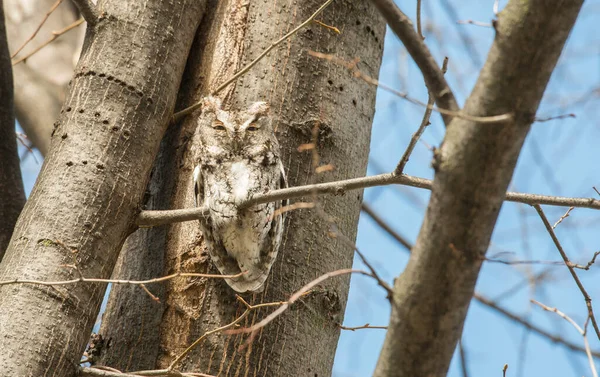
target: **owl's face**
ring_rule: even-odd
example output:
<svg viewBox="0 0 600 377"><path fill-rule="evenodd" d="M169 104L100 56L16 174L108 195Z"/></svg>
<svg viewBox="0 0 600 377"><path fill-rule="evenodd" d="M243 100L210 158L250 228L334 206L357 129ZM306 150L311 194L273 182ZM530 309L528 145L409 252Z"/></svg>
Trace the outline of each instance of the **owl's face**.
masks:
<svg viewBox="0 0 600 377"><path fill-rule="evenodd" d="M202 114L198 122L200 137L206 153L210 156L221 160L238 156L254 157L263 154L266 147L270 152L272 143L277 143L273 130L271 118L269 114L269 106L264 102L255 102L246 109L237 111L228 111L221 109L221 103L219 99L212 97L208 97L204 99Z"/></svg>

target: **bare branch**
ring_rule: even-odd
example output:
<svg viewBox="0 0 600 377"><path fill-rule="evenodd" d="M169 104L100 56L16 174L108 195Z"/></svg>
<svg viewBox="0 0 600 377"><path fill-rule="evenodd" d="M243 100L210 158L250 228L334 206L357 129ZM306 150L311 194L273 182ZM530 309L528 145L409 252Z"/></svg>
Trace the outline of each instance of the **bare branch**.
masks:
<svg viewBox="0 0 600 377"><path fill-rule="evenodd" d="M88 0L72 0L79 10L81 14L87 23L92 27L96 25L98 21L99 17L98 12L97 14L96 6Z"/></svg>
<svg viewBox="0 0 600 377"><path fill-rule="evenodd" d="M327 6L331 4L333 0L328 0L316 10L307 20L273 43L267 48L255 59L240 70L237 73L227 80L211 93L213 95L218 93L230 84L247 72L272 50L295 34L300 30L311 23ZM198 102L193 105L175 113L172 118L172 123L177 121L197 109L201 107L202 102Z"/></svg>
<svg viewBox="0 0 600 377"><path fill-rule="evenodd" d="M385 231L390 235L399 243L406 248L409 253L413 245L394 230L377 214L373 210L368 204L362 202L361 209L370 217Z"/></svg>
<svg viewBox="0 0 600 377"><path fill-rule="evenodd" d="M363 73L356 66L359 61L346 61L331 54L325 54L313 51L309 51L309 55L330 61L343 66L350 70L354 76L370 84L378 87L406 100L414 104L430 109L443 115L450 116L481 123L496 123L511 120L514 116L508 112L504 114L480 117L467 114L461 111L457 111L433 106L413 98L406 94L394 89Z"/></svg>
<svg viewBox="0 0 600 377"><path fill-rule="evenodd" d="M54 35L47 40L35 49L23 57L20 58L11 64L14 66L26 60L33 55L48 45L60 36L69 31L75 28L83 23L85 19L81 18L80 19L60 30L51 32Z"/></svg>
<svg viewBox="0 0 600 377"><path fill-rule="evenodd" d="M242 208L275 201L298 198L315 194L326 194L343 195L346 191L395 184L431 190L432 180L406 175L396 175L392 173L378 175L332 182L294 187L272 191L264 194L256 195L241 205ZM141 211L137 220L137 226L157 226L171 223L197 220L208 213L208 209L204 207L170 210L149 210ZM600 200L591 198L574 198L511 192L506 192L505 201L529 204L541 204L557 206L570 206L600 210Z"/></svg>
<svg viewBox="0 0 600 377"><path fill-rule="evenodd" d="M126 373L105 369L102 367L80 367L78 377L135 377L144 376L167 377L215 377L215 376L202 373L196 373L192 372L188 373L184 373L177 371L158 370L152 371L145 371L150 374L139 374L145 372L138 372Z"/></svg>
<svg viewBox="0 0 600 377"><path fill-rule="evenodd" d="M429 94L426 111L425 112L421 123L418 129L412 136L408 146L404 153L395 170L394 169L394 173L398 175L402 174L405 167L408 161L413 150L424 131L426 127L430 124L430 118L433 108L434 98L430 92Z"/></svg>
<svg viewBox="0 0 600 377"><path fill-rule="evenodd" d="M39 24L30 37L26 40L24 42L19 48L15 50L15 52L11 55L11 59L15 57L31 40L33 40L44 24L48 18L58 7L62 2L64 0L57 0L46 13L42 19Z"/></svg>
<svg viewBox="0 0 600 377"><path fill-rule="evenodd" d="M362 329L387 329L387 326L372 326L368 323L365 324L365 325L353 327L349 327L341 325L338 325L340 329L344 330L353 331L359 330Z"/></svg>
<svg viewBox="0 0 600 377"><path fill-rule="evenodd" d="M131 284L132 285L142 285L156 283L165 281L180 277L214 278L218 279L225 278L234 278L239 277L247 272L242 272L238 274L232 275L210 274L177 272L173 274L153 279L135 281L137 280L108 279L90 278L81 277L74 279L58 281L45 281L22 279L16 279L0 281L0 286L16 284L29 284L47 286L68 285L82 282L93 283Z"/></svg>
<svg viewBox="0 0 600 377"><path fill-rule="evenodd" d="M533 323L524 319L516 314L513 313L500 306L495 302L476 292L473 297L477 301L521 325L535 333L555 343L560 344L574 351L581 352L586 352L586 349L559 336L546 331ZM600 351L593 351L592 354L595 358L600 358Z"/></svg>
<svg viewBox="0 0 600 377"><path fill-rule="evenodd" d="M536 210L545 226L570 273L583 296L587 307L589 316L597 336L600 340L600 332L593 310L591 299L585 288L578 277L575 271L572 263L567 256L554 231L540 205L536 204L533 206Z"/></svg>
<svg viewBox="0 0 600 377"><path fill-rule="evenodd" d="M530 322L518 315L511 312L500 306L494 301L485 297L482 293L474 292L473 299L502 315L509 319L514 321L535 333L555 343L560 344L574 351L581 352L588 352L585 348L566 340L559 336L550 333ZM387 232L394 237L395 232L391 228L389 225L379 218L378 224ZM397 241L407 248L409 254L413 246L407 240L403 242L399 240ZM600 352L596 351L592 353L595 358L600 358ZM598 251L595 256L600 253Z"/></svg>
<svg viewBox="0 0 600 377"><path fill-rule="evenodd" d="M377 7L389 26L402 42L422 73L428 89L434 94L436 103L439 108L447 109L454 112L458 112L460 108L438 65L421 37L414 29L410 20L395 4L392 0L370 0ZM453 117L449 114L441 114L447 127Z"/></svg>
<svg viewBox="0 0 600 377"><path fill-rule="evenodd" d="M417 0L416 3L417 7L416 12L417 28L417 32L418 34L421 38L423 40L426 38L423 36L421 24L421 0Z"/></svg>
<svg viewBox="0 0 600 377"><path fill-rule="evenodd" d="M572 319L568 316L556 308L552 308L545 305L535 300L531 300L531 302L543 308L544 310L556 313L558 315L564 319L572 325L583 337L587 356L588 356L588 360L593 377L598 377L598 375L592 355L589 343L587 336L587 326L588 320L592 317L588 317L586 321L585 328L583 329Z"/></svg>
<svg viewBox="0 0 600 377"><path fill-rule="evenodd" d="M457 23L460 24L469 24L477 26L492 28L492 24L478 21L470 20L458 20Z"/></svg>
<svg viewBox="0 0 600 377"><path fill-rule="evenodd" d="M564 215L560 217L557 221L552 227L552 229L554 229L566 218L570 215L570 213L574 208L572 205L566 212Z"/></svg>
<svg viewBox="0 0 600 377"><path fill-rule="evenodd" d="M356 273L373 277L370 273L363 270L349 269L341 269L324 274L310 282L293 294L287 302L283 303L280 307L256 324L248 328L243 328L229 331L228 333L234 334L239 333L254 333L265 326L288 309L287 308L291 305L311 289L329 278L341 275Z"/></svg>

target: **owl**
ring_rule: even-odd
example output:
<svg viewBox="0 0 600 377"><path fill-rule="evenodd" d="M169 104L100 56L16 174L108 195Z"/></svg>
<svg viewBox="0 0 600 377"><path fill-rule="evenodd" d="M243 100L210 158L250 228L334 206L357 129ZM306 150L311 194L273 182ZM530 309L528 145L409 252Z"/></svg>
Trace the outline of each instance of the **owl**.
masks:
<svg viewBox="0 0 600 377"><path fill-rule="evenodd" d="M198 119L197 127L200 143L199 163L194 170L194 181L196 206L207 206L209 214L200 220L200 227L204 235L212 262L222 274L233 275L245 272L239 277L225 280L236 292L261 291L278 252L282 237L285 217L278 209L288 204L284 201L261 204L242 209L238 206L256 194L287 187L285 175L280 156L280 148L274 132L268 104L264 102L255 102L246 109L238 111L223 110L219 99L207 96L203 101L202 114Z"/></svg>

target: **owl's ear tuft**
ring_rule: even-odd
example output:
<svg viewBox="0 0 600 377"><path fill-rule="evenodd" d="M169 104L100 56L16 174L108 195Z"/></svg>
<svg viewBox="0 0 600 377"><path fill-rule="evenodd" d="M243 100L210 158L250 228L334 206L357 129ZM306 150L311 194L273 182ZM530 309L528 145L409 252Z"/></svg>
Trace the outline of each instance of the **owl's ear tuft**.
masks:
<svg viewBox="0 0 600 377"><path fill-rule="evenodd" d="M202 98L202 112L212 112L214 113L221 108L221 100L217 97L209 96Z"/></svg>
<svg viewBox="0 0 600 377"><path fill-rule="evenodd" d="M247 112L253 115L261 115L268 114L270 108L268 104L265 102L256 102L252 104L251 104Z"/></svg>

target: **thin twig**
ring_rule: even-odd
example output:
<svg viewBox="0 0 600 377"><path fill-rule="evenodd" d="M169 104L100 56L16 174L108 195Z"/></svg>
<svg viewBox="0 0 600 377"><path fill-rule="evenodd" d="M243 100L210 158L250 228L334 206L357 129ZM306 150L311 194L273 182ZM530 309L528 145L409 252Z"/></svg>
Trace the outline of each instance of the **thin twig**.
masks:
<svg viewBox="0 0 600 377"><path fill-rule="evenodd" d="M83 282L92 283L103 283L122 284L143 285L161 282L180 277L214 278L219 279L223 278L230 279L239 277L246 272L243 272L233 275L210 274L177 272L173 274L153 279L136 281L136 280L107 279L93 278L87 278L80 276L79 278L59 281L44 281L24 279L16 279L0 281L0 286L16 284L29 284L46 286L67 285ZM80 271L74 266L70 266L73 267L78 271Z"/></svg>
<svg viewBox="0 0 600 377"><path fill-rule="evenodd" d="M80 18L80 19L60 30L52 32L52 36L50 38L35 49L23 57L20 58L11 64L14 66L24 61L48 45L60 36L69 31L80 25L84 22L84 18Z"/></svg>
<svg viewBox="0 0 600 377"><path fill-rule="evenodd" d="M128 373L109 370L103 369L100 367L80 367L78 373L78 377L138 377L141 375L136 372L132 372ZM165 370L157 370L148 372L155 372L152 374L147 374L144 376L167 377L217 377L215 376L202 373L184 373L176 371L169 372Z"/></svg>
<svg viewBox="0 0 600 377"><path fill-rule="evenodd" d="M468 368L466 358L467 360L466 354L463 343L462 338L458 342L460 361L461 369L463 377L469 377Z"/></svg>
<svg viewBox="0 0 600 377"><path fill-rule="evenodd" d="M412 136L408 146L398 164L394 172L396 174L402 174L405 167L418 141L422 135L425 129L430 123L430 119L432 112L435 99L433 95L429 93L427 105L422 121L418 129Z"/></svg>
<svg viewBox="0 0 600 377"><path fill-rule="evenodd" d="M421 21L421 0L417 0L416 3L416 12L417 28L417 32L419 36L420 36L422 40L425 40L425 38L422 32Z"/></svg>
<svg viewBox="0 0 600 377"><path fill-rule="evenodd" d="M33 40L42 27L49 17L57 8L62 2L64 0L57 0L46 13L37 27L29 38L12 54L10 58L13 59L29 42Z"/></svg>
<svg viewBox="0 0 600 377"><path fill-rule="evenodd" d="M383 280L361 251L358 248L354 242L353 242L340 231L334 223L330 221L331 232L335 238L341 239L344 243L355 251L363 263L368 269L371 273L372 276L377 282L387 293L387 299L391 302L393 299L393 291L392 287Z"/></svg>
<svg viewBox="0 0 600 377"><path fill-rule="evenodd" d="M179 355L172 361L167 370L172 371L177 364L194 348L207 337L212 334L224 331L228 329L233 327L240 322L250 313L253 308L248 305L240 296L237 296L238 300L240 300L245 304L247 308L242 314L229 324L223 326L206 332L195 341L189 346Z"/></svg>
<svg viewBox="0 0 600 377"><path fill-rule="evenodd" d="M368 323L365 324L365 325L353 327L349 327L341 325L338 325L340 329L344 330L353 331L364 329L388 329L388 327L386 326L372 326Z"/></svg>
<svg viewBox="0 0 600 377"><path fill-rule="evenodd" d="M358 61L346 61L331 54L325 54L313 51L308 51L309 55L332 62L345 67L357 78L359 78L366 82L389 92L414 104L427 108L444 115L448 115L475 122L484 123L495 123L512 120L514 115L510 113L491 116L475 116L463 113L462 111L455 111L433 106L411 97L407 94L394 89L363 73L356 66Z"/></svg>
<svg viewBox="0 0 600 377"><path fill-rule="evenodd" d="M264 319L252 326L247 328L242 328L234 330L230 330L228 333L234 334L239 333L254 333L265 326L288 309L288 307L301 297L308 291L322 282L332 277L348 274L357 273L373 277L369 272L363 270L351 269L341 269L327 273L326 273L313 280L294 293L287 302L283 303L280 307L264 318Z"/></svg>
<svg viewBox="0 0 600 377"><path fill-rule="evenodd" d="M580 334L583 338L587 356L588 356L588 360L593 377L598 377L598 376L587 336L587 325L588 321L591 317L588 316L584 328L582 328L572 319L564 313L560 311L556 308L552 308L545 305L535 300L529 300L533 303L539 306L547 311L556 313L556 314L564 319L572 325Z"/></svg>
<svg viewBox="0 0 600 377"><path fill-rule="evenodd" d="M571 275L576 283L584 298L592 324L598 338L600 340L600 330L595 318L591 301L591 298L584 287L577 275L571 262L566 254L546 216L539 204L533 205L540 217L565 263Z"/></svg>
<svg viewBox="0 0 600 377"><path fill-rule="evenodd" d="M406 175L396 175L392 173L378 175L332 182L294 187L271 191L264 194L257 194L242 204L240 208L246 208L254 205L289 199L293 199L315 194L326 194L343 195L347 191L372 187L396 184L431 190L432 180ZM208 208L204 207L170 210L149 210L141 211L136 222L138 226L155 226L179 222L198 220L208 214ZM575 198L543 195L511 192L506 192L505 201L534 205L539 204L558 206L570 206L600 210L600 200L591 198Z"/></svg>
<svg viewBox="0 0 600 377"><path fill-rule="evenodd" d="M368 204L362 202L361 209L363 211L376 222L377 225L379 226L390 235L399 243L406 248L409 253L413 245L394 230L377 214L373 210Z"/></svg>
<svg viewBox="0 0 600 377"><path fill-rule="evenodd" d="M273 49L288 39L300 30L311 23L327 6L331 4L333 0L328 0L320 7L307 19L301 24L272 44L267 48L256 58L223 83L210 94L214 95L221 91L248 71ZM176 113L172 116L172 123L176 122L193 111L201 107L202 103L201 101Z"/></svg>
<svg viewBox="0 0 600 377"><path fill-rule="evenodd" d="M537 122L545 122L553 120L558 120L568 118L576 118L576 115L572 113L568 113L570 114L564 114L556 116L542 117L538 117L534 118L534 121Z"/></svg>
<svg viewBox="0 0 600 377"><path fill-rule="evenodd" d="M409 17L404 14L392 0L370 0L378 9L390 28L402 42L422 73L428 90L434 94L437 106L457 113L460 109L454 95L431 53L421 37L414 29ZM453 118L450 114L441 114L447 127Z"/></svg>
<svg viewBox="0 0 600 377"><path fill-rule="evenodd" d="M491 28L492 26L492 24L490 23L486 23L478 21L470 20L459 20L458 19L457 24L469 24L477 26Z"/></svg>
<svg viewBox="0 0 600 377"><path fill-rule="evenodd" d="M554 229L566 218L570 215L570 212L576 207L571 206L566 212L563 216L560 217L557 221L552 227L552 229Z"/></svg>
<svg viewBox="0 0 600 377"><path fill-rule="evenodd" d="M508 318L516 322L535 333L555 343L560 344L574 351L581 352L586 352L585 348L551 333L511 312L500 306L495 302L478 293L474 293L474 299L480 303L490 308ZM600 351L592 351L593 356L600 359Z"/></svg>
<svg viewBox="0 0 600 377"><path fill-rule="evenodd" d="M588 352L585 348L566 340L559 336L550 333L545 330L498 305L497 303L477 292L475 292L473 298L480 303L506 317L516 322L535 333L555 343L560 344L574 351L583 352ZM393 231L391 231L391 227L381 220L381 223L385 225L381 228L393 236ZM414 245L407 242L407 246L403 244L409 253ZM600 352L598 351L591 352L595 358L600 358Z"/></svg>
<svg viewBox="0 0 600 377"><path fill-rule="evenodd" d="M81 14L87 23L92 27L96 25L98 21L99 16L95 5L88 0L72 0L79 10Z"/></svg>

